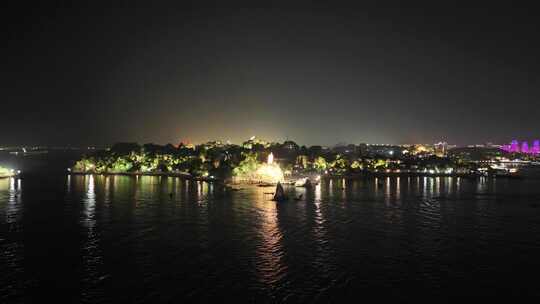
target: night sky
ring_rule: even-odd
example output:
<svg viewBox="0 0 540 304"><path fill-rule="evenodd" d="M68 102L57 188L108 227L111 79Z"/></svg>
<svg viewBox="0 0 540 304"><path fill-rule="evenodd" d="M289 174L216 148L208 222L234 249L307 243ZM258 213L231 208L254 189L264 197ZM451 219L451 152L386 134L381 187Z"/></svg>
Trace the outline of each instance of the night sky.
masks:
<svg viewBox="0 0 540 304"><path fill-rule="evenodd" d="M249 7L202 7L165 5L113 7L51 7L53 2L45 1L41 7L28 3L27 7L3 7L2 72L0 144L40 144L103 145L121 141L165 143L186 140L196 143L214 139L229 140L238 143L253 135L273 141L292 139L301 144L372 143L431 143L443 140L456 144L493 142L504 143L514 139L540 138L539 18L534 8L433 6L429 7L331 7L323 5L312 7L256 7L254 0Z"/></svg>

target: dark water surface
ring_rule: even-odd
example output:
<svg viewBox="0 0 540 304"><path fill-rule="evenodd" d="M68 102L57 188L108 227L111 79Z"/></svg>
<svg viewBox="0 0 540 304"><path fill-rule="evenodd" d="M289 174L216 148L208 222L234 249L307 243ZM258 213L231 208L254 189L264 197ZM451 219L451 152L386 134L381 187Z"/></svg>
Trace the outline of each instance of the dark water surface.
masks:
<svg viewBox="0 0 540 304"><path fill-rule="evenodd" d="M203 301L221 301L233 299L243 302L337 302L347 297L359 299L371 296L411 299L427 296L439 298L454 296L540 295L540 180L468 180L453 178L391 178L379 180L329 180L309 192L301 188L287 188L292 193L303 194L304 200L276 204L268 199L272 188L248 187L231 193L215 185L164 177L114 177L53 174L0 180L0 302L42 302L46 298L67 302L133 303L142 302L179 302L184 299Z"/></svg>

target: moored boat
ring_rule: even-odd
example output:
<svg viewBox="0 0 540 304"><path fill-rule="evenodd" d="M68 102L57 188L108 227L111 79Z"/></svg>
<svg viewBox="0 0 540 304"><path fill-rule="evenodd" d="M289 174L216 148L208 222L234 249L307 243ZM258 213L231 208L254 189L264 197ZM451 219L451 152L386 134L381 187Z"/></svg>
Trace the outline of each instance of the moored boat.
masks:
<svg viewBox="0 0 540 304"><path fill-rule="evenodd" d="M273 198L274 201L281 202L286 201L288 200L288 196L285 193L283 187L279 181L276 186L276 189Z"/></svg>

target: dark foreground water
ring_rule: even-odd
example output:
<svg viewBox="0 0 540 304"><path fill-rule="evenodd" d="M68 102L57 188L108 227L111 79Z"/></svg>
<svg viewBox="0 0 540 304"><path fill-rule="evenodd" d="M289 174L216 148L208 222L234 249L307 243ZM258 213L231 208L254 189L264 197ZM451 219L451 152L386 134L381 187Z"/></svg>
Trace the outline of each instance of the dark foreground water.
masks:
<svg viewBox="0 0 540 304"><path fill-rule="evenodd" d="M0 180L0 302L43 302L47 299L69 302L135 303L139 302L222 301L233 299L239 302L338 302L346 298L359 300L368 297L414 299L427 296L439 299L456 296L540 295L540 180L468 180L453 178L393 178L379 180L327 181L310 191L299 188L287 189L303 196L303 200L276 204L268 199L272 188L247 187L235 192L228 192L214 185L163 177L138 177L69 176L55 174Z"/></svg>

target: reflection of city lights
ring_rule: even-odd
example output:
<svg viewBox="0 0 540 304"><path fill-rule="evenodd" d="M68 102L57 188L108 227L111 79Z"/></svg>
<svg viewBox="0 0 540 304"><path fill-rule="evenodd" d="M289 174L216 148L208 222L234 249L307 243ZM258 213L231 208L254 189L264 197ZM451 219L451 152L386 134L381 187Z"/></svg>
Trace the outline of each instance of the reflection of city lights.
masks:
<svg viewBox="0 0 540 304"><path fill-rule="evenodd" d="M257 257L257 262L255 265L261 283L272 285L276 276L287 267L282 258L283 247L282 238L283 237L278 224L278 212L276 204L268 204L260 200L255 200L256 211L259 218L257 223L261 238L261 242L256 251ZM264 190L262 188L260 194L262 194Z"/></svg>
<svg viewBox="0 0 540 304"><path fill-rule="evenodd" d="M94 220L95 212L96 197L95 186L95 181L93 175L89 175L87 186L86 196L84 201L85 205L85 209L84 212L85 216L83 219L84 224L91 229L94 227L95 223L95 218Z"/></svg>

